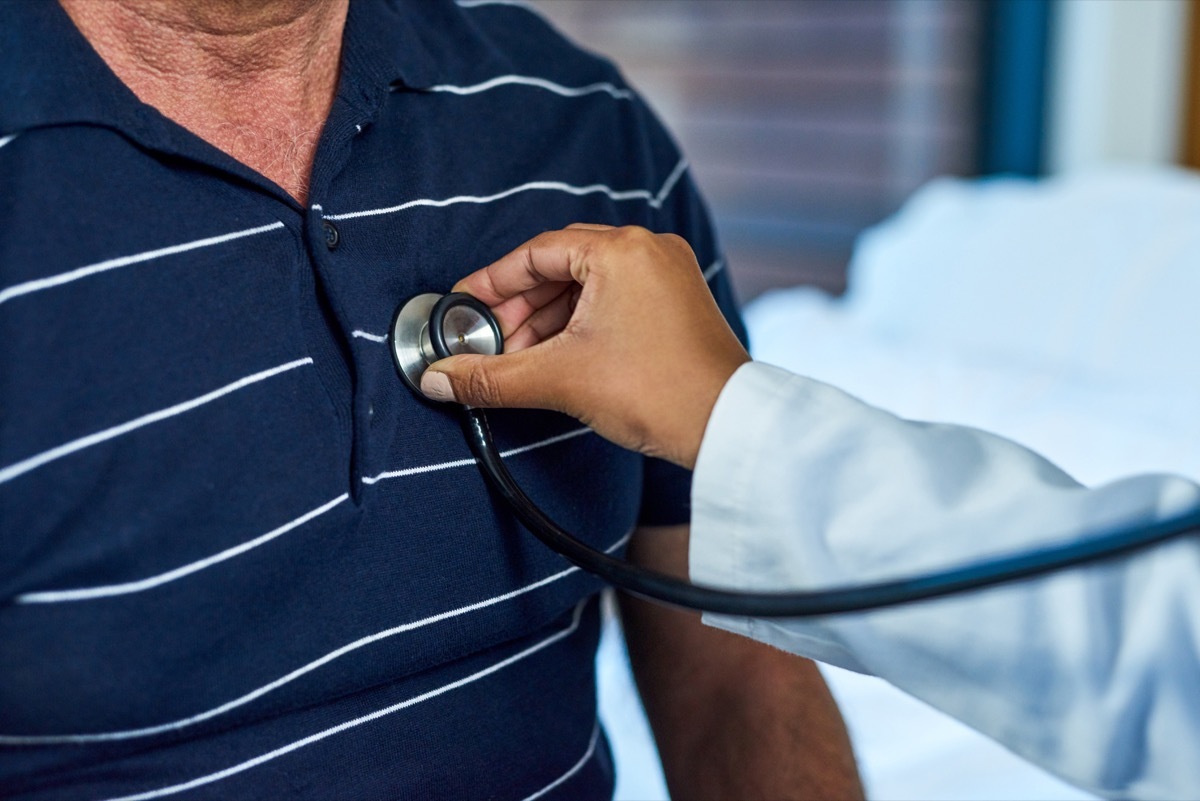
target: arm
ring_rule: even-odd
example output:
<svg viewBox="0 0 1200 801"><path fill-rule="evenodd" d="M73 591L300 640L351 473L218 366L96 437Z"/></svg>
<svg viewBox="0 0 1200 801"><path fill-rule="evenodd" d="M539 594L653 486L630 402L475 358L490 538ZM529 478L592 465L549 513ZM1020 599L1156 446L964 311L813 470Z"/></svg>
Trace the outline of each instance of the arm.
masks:
<svg viewBox="0 0 1200 801"><path fill-rule="evenodd" d="M1146 475L1087 489L1038 455L1010 441L972 428L905 421L826 385L764 365L746 365L725 386L708 424L695 473L690 573L698 581L761 589L838 585L911 574L1128 524L1168 519L1200 503L1200 488L1179 477ZM1096 793L1124 797L1192 797L1200 783L1200 765L1191 757L1200 741L1200 625L1200 549L1194 540L1182 540L1133 557L1009 586L883 612L799 621L754 621L706 616L706 621L824 661L879 676L1000 741L1019 754Z"/></svg>
<svg viewBox="0 0 1200 801"><path fill-rule="evenodd" d="M846 799L863 797L850 744L836 706L815 665L807 660L701 624L700 616L622 595L622 617L633 670L657 742L671 796L678 799L796 799L803 798ZM679 574L686 573L688 527L640 528L630 546L631 558L644 565Z"/></svg>
<svg viewBox="0 0 1200 801"><path fill-rule="evenodd" d="M577 230L546 234L461 283L527 330L526 347L511 355L439 361L446 396L481 405L527 405L567 411L618 443L695 468L690 571L695 581L760 590L844 585L906 575L1121 525L1171 518L1200 503L1200 486L1174 476L1140 476L1095 489L1084 488L1048 461L1010 441L969 428L909 422L851 398L832 387L746 360L716 322L711 299L701 295L695 262L676 240L628 230ZM1200 549L1194 540L1180 540L1136 557L987 591L868 614L789 622L707 618L712 623L814 658L877 675L993 737L1023 757L1100 794L1141 797L1194 797L1200 781L1200 692ZM548 301L547 286L572 294L557 306Z"/></svg>

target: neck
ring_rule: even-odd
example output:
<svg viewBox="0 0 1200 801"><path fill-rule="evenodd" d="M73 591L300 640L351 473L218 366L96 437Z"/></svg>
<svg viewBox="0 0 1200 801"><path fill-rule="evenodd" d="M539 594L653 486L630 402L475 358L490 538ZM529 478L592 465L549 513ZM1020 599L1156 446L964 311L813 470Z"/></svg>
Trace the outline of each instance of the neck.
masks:
<svg viewBox="0 0 1200 801"><path fill-rule="evenodd" d="M65 11L111 69L141 100L280 185L301 203L305 203L317 141L334 99L348 0L60 0Z"/></svg>

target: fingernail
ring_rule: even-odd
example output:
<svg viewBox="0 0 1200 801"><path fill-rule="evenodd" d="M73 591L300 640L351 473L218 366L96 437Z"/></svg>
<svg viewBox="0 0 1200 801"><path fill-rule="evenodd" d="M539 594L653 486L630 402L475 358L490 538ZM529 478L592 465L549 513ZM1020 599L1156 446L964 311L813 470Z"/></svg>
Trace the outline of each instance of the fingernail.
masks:
<svg viewBox="0 0 1200 801"><path fill-rule="evenodd" d="M456 400L448 376L443 373L427 370L422 376L420 385L423 394L428 398L435 401L448 402Z"/></svg>

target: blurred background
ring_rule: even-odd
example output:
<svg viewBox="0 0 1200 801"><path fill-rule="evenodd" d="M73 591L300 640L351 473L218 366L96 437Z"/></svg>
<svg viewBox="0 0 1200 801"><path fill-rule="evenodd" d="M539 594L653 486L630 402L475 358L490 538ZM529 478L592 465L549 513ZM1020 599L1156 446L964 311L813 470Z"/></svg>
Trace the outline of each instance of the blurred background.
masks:
<svg viewBox="0 0 1200 801"><path fill-rule="evenodd" d="M1112 161L1131 163L1197 163L1194 58L1189 61L1192 4L1184 0L605 0L538 0L533 5L578 43L613 58L678 137L718 221L741 299L749 301L766 289L805 283L841 293L855 235L893 212L917 188L936 175L1054 174Z"/></svg>
<svg viewBox="0 0 1200 801"><path fill-rule="evenodd" d="M1200 4L1195 0L535 0L528 3L578 43L614 59L678 138L714 214L757 358L824 380L905 417L961 423L995 431L1041 451L1088 485L1139 472L1176 472L1200 481L1200 365L1192 353L1200 335L1200 142ZM830 669L824 672L846 718L869 795L876 799L1086 799L1091 797L876 679ZM611 616L598 660L602 714L618 764L617 798L638 801L667 798L653 743L630 677L617 622Z"/></svg>

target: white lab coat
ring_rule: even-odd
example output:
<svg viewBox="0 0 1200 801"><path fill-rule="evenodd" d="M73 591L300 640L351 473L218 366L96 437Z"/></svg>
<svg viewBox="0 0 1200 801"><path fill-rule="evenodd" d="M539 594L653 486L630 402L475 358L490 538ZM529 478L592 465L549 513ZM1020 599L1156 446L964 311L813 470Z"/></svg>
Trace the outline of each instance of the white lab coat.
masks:
<svg viewBox="0 0 1200 801"><path fill-rule="evenodd" d="M1085 488L1044 459L1011 441L967 427L905 421L823 384L765 364L743 365L723 390L704 436L694 476L690 568L696 582L761 590L804 589L897 577L1064 539L1123 523L1166 519L1200 503L1200 487L1176 476L1138 476L1097 488ZM994 738L1016 753L1090 791L1107 797L1200 798L1200 545L1191 537L1125 560L1078 569L1041 579L890 610L806 620L764 620L705 615L705 622L817 660L878 676Z"/></svg>

